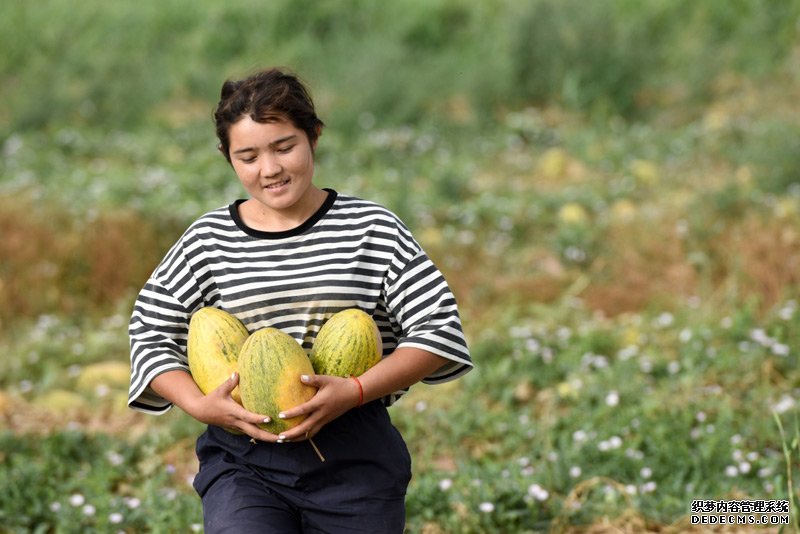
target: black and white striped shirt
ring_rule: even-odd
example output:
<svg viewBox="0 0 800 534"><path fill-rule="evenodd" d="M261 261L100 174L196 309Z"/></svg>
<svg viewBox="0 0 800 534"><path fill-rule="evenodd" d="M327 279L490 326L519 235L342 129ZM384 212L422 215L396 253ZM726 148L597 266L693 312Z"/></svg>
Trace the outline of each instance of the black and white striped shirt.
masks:
<svg viewBox="0 0 800 534"><path fill-rule="evenodd" d="M385 357L398 347L415 347L424 349L451 361L422 382L434 384L453 380L473 368L454 298L445 280L398 217L378 204L328 190L328 198L321 208L301 226L286 232L261 232L245 226L237 211L241 200L208 213L194 222L165 256L137 297L129 326L132 365L129 407L149 413L162 413L172 406L148 386L162 372L178 369L187 370L186 346L189 318L199 308L213 305L237 316L251 332L270 326L290 334L309 352L320 326L337 311L357 307L371 314L381 330ZM398 391L383 400L391 404L405 392Z"/></svg>

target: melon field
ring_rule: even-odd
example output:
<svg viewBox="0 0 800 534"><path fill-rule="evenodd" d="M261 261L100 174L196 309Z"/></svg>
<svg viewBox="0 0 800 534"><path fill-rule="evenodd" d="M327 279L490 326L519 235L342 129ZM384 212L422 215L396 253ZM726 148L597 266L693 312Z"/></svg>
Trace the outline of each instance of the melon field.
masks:
<svg viewBox="0 0 800 534"><path fill-rule="evenodd" d="M476 370L442 386L417 385L389 411L412 452L414 474L407 499L407 532L420 534L572 532L791 532L800 524L800 134L800 4L795 0L648 0L330 1L144 1L132 3L47 1L7 3L0 18L0 426L0 532L18 533L201 532L203 513L191 483L197 467L193 443L203 426L177 409L156 418L126 408L129 366L127 324L135 295L162 256L194 218L246 194L216 147L211 115L222 81L271 65L288 65L309 83L326 127L317 147L316 184L380 202L400 215L447 278L457 297ZM750 524L719 525L718 506L725 506Z"/></svg>

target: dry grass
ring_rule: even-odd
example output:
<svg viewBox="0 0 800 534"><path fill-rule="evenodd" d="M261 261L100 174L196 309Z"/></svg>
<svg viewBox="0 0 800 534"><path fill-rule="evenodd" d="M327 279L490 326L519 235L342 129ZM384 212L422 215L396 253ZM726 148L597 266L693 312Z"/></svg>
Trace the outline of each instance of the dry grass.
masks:
<svg viewBox="0 0 800 534"><path fill-rule="evenodd" d="M685 299L692 296L711 298L722 291L730 298L742 302L753 300L766 309L772 308L800 285L800 221L793 219L766 218L762 215L748 214L742 220L730 222L721 234L706 242L689 244L689 239L674 234L675 221L661 221L649 227L638 226L613 231L607 240L609 248L592 266L592 281L582 295L589 306L612 315L641 309L646 305L675 303L675 299ZM693 253L705 258L705 265L699 265L690 258Z"/></svg>
<svg viewBox="0 0 800 534"><path fill-rule="evenodd" d="M755 296L766 307L770 307L785 297L787 290L800 287L800 221L796 218L766 218L756 215L749 215L740 222L726 229L721 238L710 244L711 249L726 268L722 271L723 276L741 297Z"/></svg>
<svg viewBox="0 0 800 534"><path fill-rule="evenodd" d="M590 308L611 316L659 305L669 307L691 296L711 297L721 291L739 301L754 299L766 309L786 297L787 292L800 286L800 222L797 215L770 218L762 214L746 214L741 220L729 222L722 233L705 242L676 232L677 218L672 216L642 223L609 226L603 239L604 247L588 268L567 267L555 254L536 246L513 248L499 256L478 245L443 244L429 247L429 253L446 274L463 309L474 319L494 313L498 308L531 302L550 303L570 292L582 298ZM46 313L85 313L112 305L139 288L181 229L176 225L149 222L133 211L102 212L89 221L79 220L56 208L39 205L31 201L0 197L0 257L4 258L0 268L0 329L9 326L16 317L33 317ZM699 267L691 256L699 251L708 261Z"/></svg>
<svg viewBox="0 0 800 534"><path fill-rule="evenodd" d="M165 229L143 219L134 212L123 210L103 212L88 220L74 217L58 206L46 206L26 198L0 197L0 255L3 259L0 269L0 300L5 304L0 309L0 329L9 325L17 318L32 317L47 313L85 313L112 305L141 286L179 230L175 228Z"/></svg>
<svg viewBox="0 0 800 534"><path fill-rule="evenodd" d="M605 241L607 248L591 267L591 284L580 294L590 308L612 315L640 310L646 306L696 294L698 286L698 275L695 269L689 262L685 241L675 233L675 220L661 220L650 224L633 224L611 228Z"/></svg>
<svg viewBox="0 0 800 534"><path fill-rule="evenodd" d="M473 320L491 316L500 308L529 302L548 303L568 295L579 296L590 309L600 311L609 316L641 311L648 307L676 308L682 306L689 297L699 297L705 301L724 297L727 302L756 302L764 309L769 309L800 288L800 221L797 216L780 218L748 213L741 220L729 221L721 233L708 238L683 234L677 231L678 217L671 215L652 221L610 226L603 238L604 247L585 269L567 265L550 252L533 247L513 250L502 256L491 255L477 246L464 247L432 248L431 255L443 268L461 305Z"/></svg>

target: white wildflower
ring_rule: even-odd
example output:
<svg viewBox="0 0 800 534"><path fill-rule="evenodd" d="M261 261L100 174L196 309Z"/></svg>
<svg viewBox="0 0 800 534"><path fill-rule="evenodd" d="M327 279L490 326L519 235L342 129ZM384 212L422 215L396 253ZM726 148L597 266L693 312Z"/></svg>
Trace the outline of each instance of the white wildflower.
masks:
<svg viewBox="0 0 800 534"><path fill-rule="evenodd" d="M685 328L680 331L678 338L682 343L686 343L690 341L693 337L693 333L690 329L686 328Z"/></svg>
<svg viewBox="0 0 800 534"><path fill-rule="evenodd" d="M772 338L768 336L765 330L760 328L757 328L750 331L750 338L757 343L761 345L766 347L770 346L775 342Z"/></svg>
<svg viewBox="0 0 800 534"><path fill-rule="evenodd" d="M648 481L642 485L641 490L642 494L652 493L656 490L657 486L656 482L652 481Z"/></svg>
<svg viewBox="0 0 800 534"><path fill-rule="evenodd" d="M618 351L617 356L620 360L627 360L633 358L639 354L639 347L636 345L630 345L625 347Z"/></svg>
<svg viewBox="0 0 800 534"><path fill-rule="evenodd" d="M779 414L785 413L795 407L795 399L788 395L784 395L773 407L773 410Z"/></svg>
<svg viewBox="0 0 800 534"><path fill-rule="evenodd" d="M788 345L781 343L776 343L771 346L771 351L774 355L779 356L788 356L790 353L790 349Z"/></svg>
<svg viewBox="0 0 800 534"><path fill-rule="evenodd" d="M117 452L113 451L108 451L106 454L106 458L112 466L117 466L121 465L124 461L124 457Z"/></svg>
<svg viewBox="0 0 800 534"><path fill-rule="evenodd" d="M738 465L738 469L741 474L748 474L751 470L751 465L749 462L743 461L745 462L740 462Z"/></svg>
<svg viewBox="0 0 800 534"><path fill-rule="evenodd" d="M655 323L657 326L664 327L668 327L672 325L674 321L674 317L671 313L667 312L663 312L656 318Z"/></svg>
<svg viewBox="0 0 800 534"><path fill-rule="evenodd" d="M789 301L786 305L779 310L778 314L780 318L787 321L792 319L794 314L797 307L796 301Z"/></svg>
<svg viewBox="0 0 800 534"><path fill-rule="evenodd" d="M701 411L696 414L695 418L698 422L702 423L702 422L706 421L707 417L706 413L702 411Z"/></svg>
<svg viewBox="0 0 800 534"><path fill-rule="evenodd" d="M572 435L573 439L576 443L580 443L586 441L587 439L587 434L584 430L578 430L572 433L574 434Z"/></svg>
<svg viewBox="0 0 800 534"><path fill-rule="evenodd" d="M528 487L527 494L532 497L538 501L546 501L549 497L549 492L538 484L533 484Z"/></svg>

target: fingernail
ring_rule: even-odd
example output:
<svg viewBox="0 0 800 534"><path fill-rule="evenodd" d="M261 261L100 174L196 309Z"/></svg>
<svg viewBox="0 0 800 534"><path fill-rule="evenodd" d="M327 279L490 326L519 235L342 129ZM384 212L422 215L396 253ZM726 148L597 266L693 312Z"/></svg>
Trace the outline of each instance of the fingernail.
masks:
<svg viewBox="0 0 800 534"><path fill-rule="evenodd" d="M308 382L310 379L309 375L301 375L301 377L300 377L302 382Z"/></svg>
<svg viewBox="0 0 800 534"><path fill-rule="evenodd" d="M279 413L278 416L281 419L285 419L286 417L287 416L283 413Z"/></svg>
<svg viewBox="0 0 800 534"><path fill-rule="evenodd" d="M263 423L269 423L271 420L271 418L269 417L265 417L263 421Z"/></svg>
<svg viewBox="0 0 800 534"><path fill-rule="evenodd" d="M236 372L233 372L230 377L231 380L234 380L236 377Z"/></svg>

